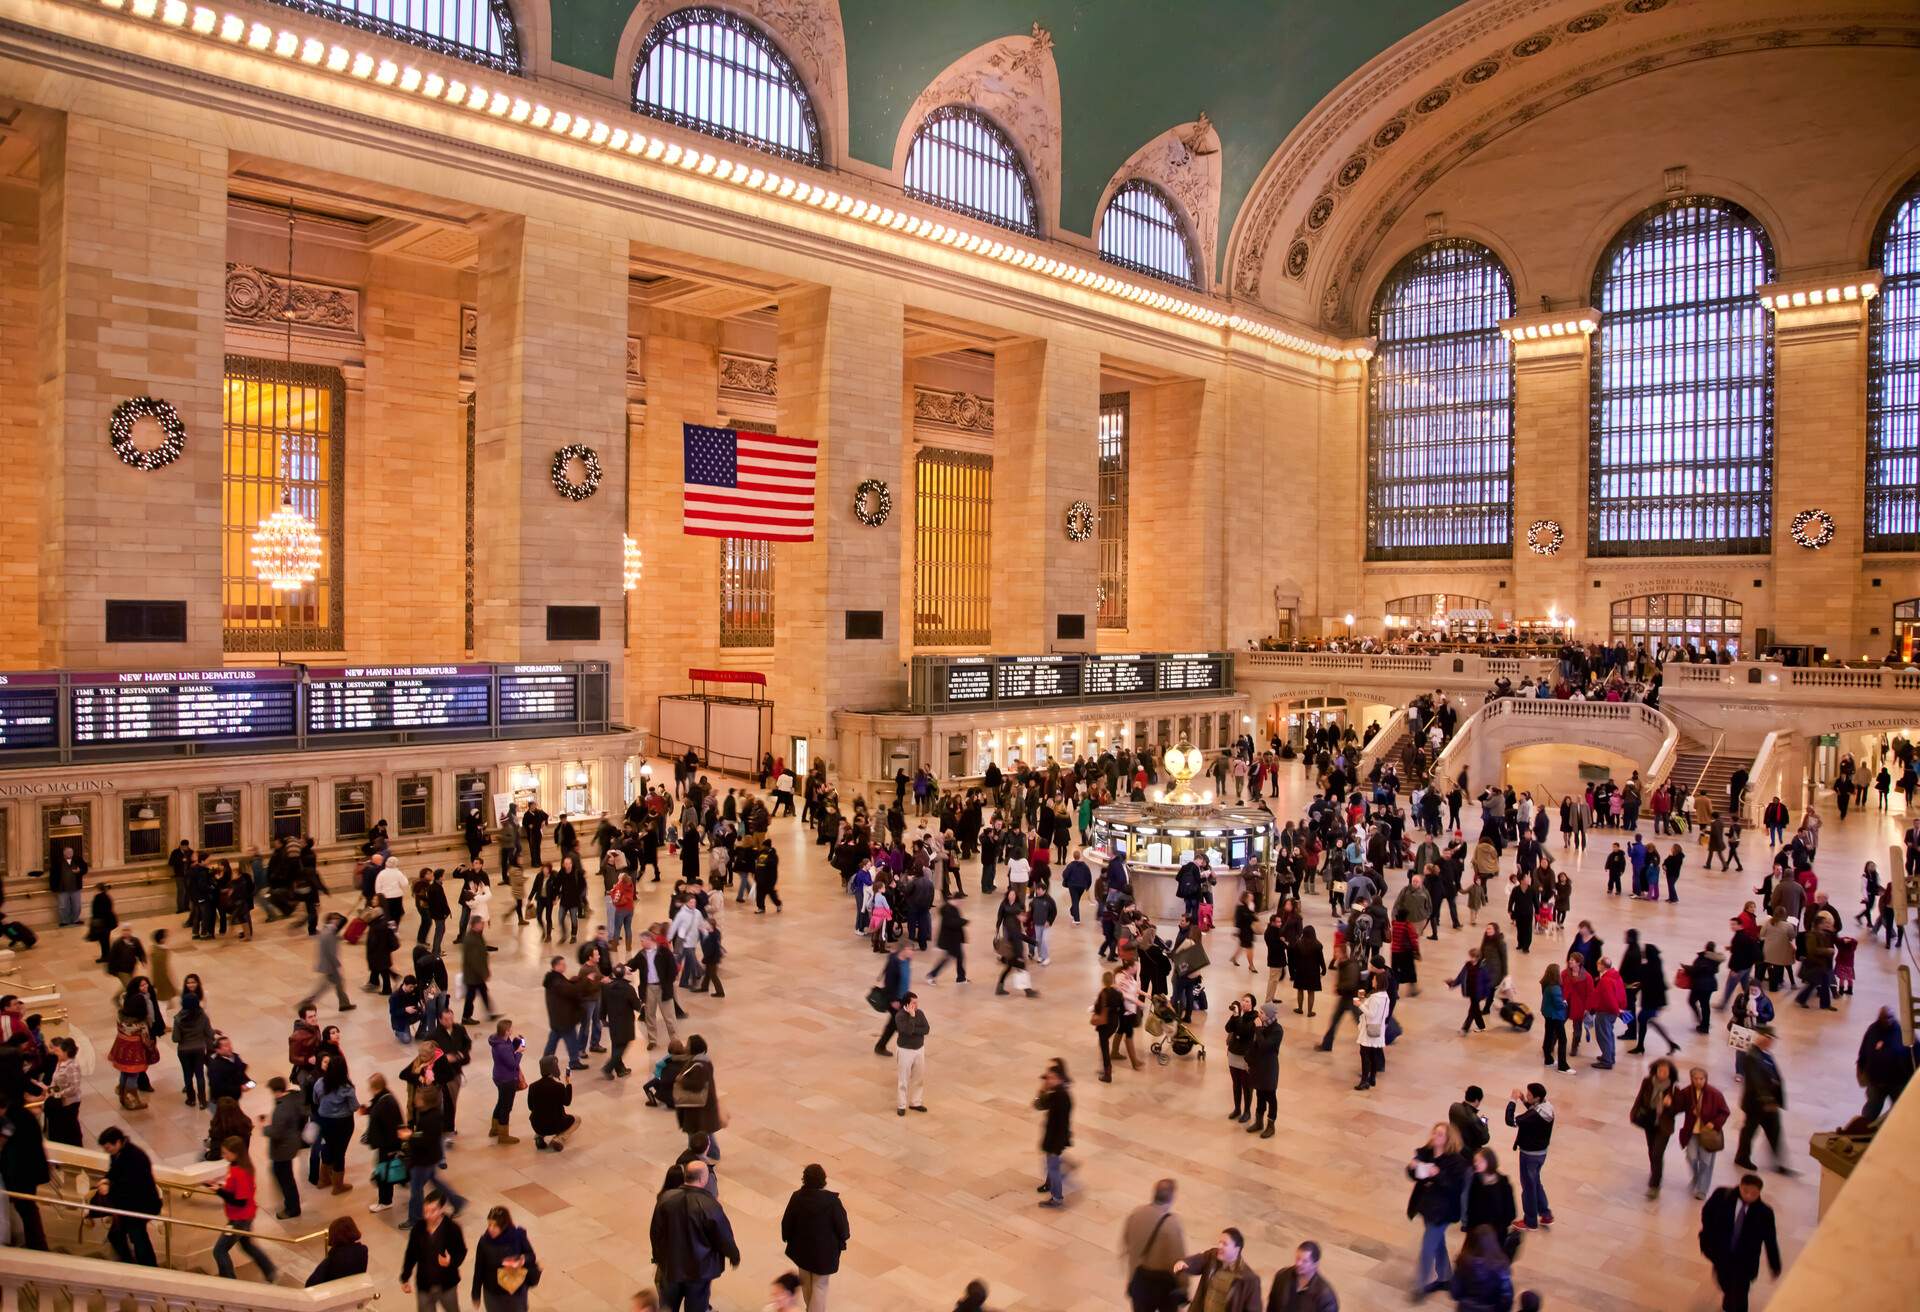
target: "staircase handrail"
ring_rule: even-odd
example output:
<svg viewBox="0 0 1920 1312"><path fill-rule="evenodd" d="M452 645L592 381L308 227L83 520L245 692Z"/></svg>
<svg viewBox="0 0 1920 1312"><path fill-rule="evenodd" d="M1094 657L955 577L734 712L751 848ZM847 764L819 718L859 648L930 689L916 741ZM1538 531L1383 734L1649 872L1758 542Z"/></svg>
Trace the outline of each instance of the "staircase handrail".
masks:
<svg viewBox="0 0 1920 1312"><path fill-rule="evenodd" d="M1400 739L1405 737L1407 732L1407 714L1405 706L1397 709L1363 750L1356 764L1356 778L1363 780L1368 778L1373 765L1388 755Z"/></svg>
<svg viewBox="0 0 1920 1312"><path fill-rule="evenodd" d="M364 1274L325 1282L310 1288L295 1288L234 1280L198 1272L149 1267L97 1258L5 1247L0 1248L0 1299L6 1307L21 1307L20 1290L34 1288L42 1309L54 1308L58 1294L66 1294L74 1308L91 1307L95 1294L109 1310L128 1303L137 1308L190 1309L201 1312L358 1312L381 1298L373 1277Z"/></svg>

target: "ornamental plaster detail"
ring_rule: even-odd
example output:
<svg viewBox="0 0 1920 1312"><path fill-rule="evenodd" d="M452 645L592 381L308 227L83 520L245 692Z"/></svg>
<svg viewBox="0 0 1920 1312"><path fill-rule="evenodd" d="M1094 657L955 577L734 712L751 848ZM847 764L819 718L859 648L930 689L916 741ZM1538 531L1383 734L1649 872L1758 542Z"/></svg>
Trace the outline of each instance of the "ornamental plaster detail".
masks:
<svg viewBox="0 0 1920 1312"><path fill-rule="evenodd" d="M991 397L959 391L950 391L921 387L914 387L914 419L916 425L990 436L994 430L994 403Z"/></svg>
<svg viewBox="0 0 1920 1312"><path fill-rule="evenodd" d="M773 398L777 395L778 368L775 361L763 358L722 353L719 359L718 385L721 392Z"/></svg>
<svg viewBox="0 0 1920 1312"><path fill-rule="evenodd" d="M231 323L253 326L268 324L283 326L289 321L305 331L354 338L361 336L359 289L279 276L247 263L228 262L225 286L225 317Z"/></svg>
<svg viewBox="0 0 1920 1312"><path fill-rule="evenodd" d="M930 83L908 110L896 152L896 162L903 170L906 151L914 133L928 114L944 105L966 105L982 111L1008 134L1031 175L1043 225L1057 223L1061 166L1061 118L1058 76L1054 61L1051 34L1036 22L1029 35L1004 37L982 45L948 67Z"/></svg>
<svg viewBox="0 0 1920 1312"><path fill-rule="evenodd" d="M1221 186L1221 141L1208 116L1203 111L1194 121L1171 128L1134 153L1115 176L1102 203L1101 214L1114 191L1135 177L1156 184L1176 203L1188 223L1197 249L1201 287L1211 284L1211 271L1216 267Z"/></svg>

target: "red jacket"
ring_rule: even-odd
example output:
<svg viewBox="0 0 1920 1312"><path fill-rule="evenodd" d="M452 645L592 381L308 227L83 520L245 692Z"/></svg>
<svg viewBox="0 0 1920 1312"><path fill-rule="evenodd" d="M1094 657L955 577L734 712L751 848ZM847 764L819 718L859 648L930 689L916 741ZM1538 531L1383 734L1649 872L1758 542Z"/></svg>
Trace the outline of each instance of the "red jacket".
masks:
<svg viewBox="0 0 1920 1312"><path fill-rule="evenodd" d="M1416 957L1420 955L1419 945L1420 941L1418 932L1410 920L1399 919L1392 922L1390 934L1390 952L1406 952Z"/></svg>
<svg viewBox="0 0 1920 1312"><path fill-rule="evenodd" d="M1626 1009L1626 993L1622 978L1617 970L1610 967L1597 977L1588 1009L1598 1014L1616 1015Z"/></svg>
<svg viewBox="0 0 1920 1312"><path fill-rule="evenodd" d="M1583 970L1577 976L1570 972L1562 973L1561 986L1568 1010L1568 1020L1577 1026L1592 1008L1596 990L1596 982L1594 976Z"/></svg>
<svg viewBox="0 0 1920 1312"><path fill-rule="evenodd" d="M1694 1090L1690 1084L1675 1093L1673 1103L1674 1111L1683 1117L1679 1130L1680 1143L1683 1149L1701 1125L1723 1127L1730 1117L1730 1108L1721 1092L1709 1083L1696 1101Z"/></svg>

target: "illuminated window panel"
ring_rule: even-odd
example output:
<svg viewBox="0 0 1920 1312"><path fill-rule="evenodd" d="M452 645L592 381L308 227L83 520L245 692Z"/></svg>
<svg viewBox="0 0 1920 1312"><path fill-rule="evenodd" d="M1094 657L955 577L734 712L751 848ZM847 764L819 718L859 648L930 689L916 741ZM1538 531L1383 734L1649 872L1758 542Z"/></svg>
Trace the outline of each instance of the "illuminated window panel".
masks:
<svg viewBox="0 0 1920 1312"><path fill-rule="evenodd" d="M721 9L702 6L677 11L658 22L643 44L635 65L633 107L649 117L794 161L819 166L823 161L818 120L803 82L788 59L764 32L743 18Z"/></svg>
<svg viewBox="0 0 1920 1312"><path fill-rule="evenodd" d="M1128 626L1128 573L1130 394L1122 393L1101 396L1099 423L1097 538L1099 549L1098 624L1100 628L1123 629Z"/></svg>
<svg viewBox="0 0 1920 1312"><path fill-rule="evenodd" d="M1379 342L1369 370L1367 558L1372 560L1504 558L1512 552L1513 370L1510 346L1497 325L1515 312L1511 280L1496 255L1470 240L1433 242L1405 258L1387 279L1375 301L1371 326Z"/></svg>
<svg viewBox="0 0 1920 1312"><path fill-rule="evenodd" d="M1167 195L1152 184L1136 178L1120 187L1109 202L1100 227L1099 254L1107 262L1192 289L1198 289L1197 259L1185 228Z"/></svg>
<svg viewBox="0 0 1920 1312"><path fill-rule="evenodd" d="M221 576L224 649L237 652L339 650L343 645L343 602L340 573L344 534L343 453L346 416L344 378L337 368L228 355L223 403ZM259 524L273 514L289 491L293 505L317 527L323 543L322 565L314 583L294 593L275 592L252 572L252 535Z"/></svg>
<svg viewBox="0 0 1920 1312"><path fill-rule="evenodd" d="M1765 233L1751 216L1729 202L1705 196L1666 201L1633 221L1615 240L1596 271L1593 302L1602 314L1591 354L1590 421L1590 549L1595 556L1758 554L1770 551L1773 460L1773 326L1755 293L1773 277L1773 259Z"/></svg>
<svg viewBox="0 0 1920 1312"><path fill-rule="evenodd" d="M914 641L922 645L984 646L990 643L991 535L991 456L980 453L922 447L915 459Z"/></svg>
<svg viewBox="0 0 1920 1312"><path fill-rule="evenodd" d="M520 73L520 52L512 13L507 0L272 0L283 6L509 74Z"/></svg>
<svg viewBox="0 0 1920 1312"><path fill-rule="evenodd" d="M1629 646L1644 645L1651 651L1667 645L1686 645L1690 640L1697 649L1717 651L1724 648L1736 656L1742 650L1743 605L1737 601L1701 594L1654 594L1617 601L1611 607L1611 633L1615 639L1624 639Z"/></svg>
<svg viewBox="0 0 1920 1312"><path fill-rule="evenodd" d="M720 646L727 648L766 648L774 645L774 575L773 544L765 540L729 537L721 538Z"/></svg>
<svg viewBox="0 0 1920 1312"><path fill-rule="evenodd" d="M971 107L950 104L936 109L921 123L908 150L905 168L905 190L909 196L981 221L1031 235L1038 235L1038 216L1032 185L1024 164L1006 134L987 117Z"/></svg>
<svg viewBox="0 0 1920 1312"><path fill-rule="evenodd" d="M1873 262L1881 273L1880 294L1869 303L1866 549L1870 551L1920 551L1920 184L1918 180L1893 207L1876 241Z"/></svg>

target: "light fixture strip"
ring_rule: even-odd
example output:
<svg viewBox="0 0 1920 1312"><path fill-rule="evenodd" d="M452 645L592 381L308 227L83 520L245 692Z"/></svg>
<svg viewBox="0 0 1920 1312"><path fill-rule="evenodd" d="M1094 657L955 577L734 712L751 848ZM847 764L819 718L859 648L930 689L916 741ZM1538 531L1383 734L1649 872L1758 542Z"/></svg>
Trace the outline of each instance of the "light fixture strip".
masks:
<svg viewBox="0 0 1920 1312"><path fill-rule="evenodd" d="M1363 361L1372 357L1371 347L1335 345L1061 259L998 237L965 232L940 219L899 210L678 143L660 141L631 128L618 128L596 117L517 99L500 88L466 80L480 69L454 76L403 66L369 51L360 51L287 27L277 27L181 0L91 0L95 6L186 31L205 40L245 46L261 55L302 64L314 73L366 81L475 115L499 118L611 154L641 156L664 167L677 167L732 187L847 216L870 227L895 232L932 244L957 246L982 258L1207 326L1226 329L1325 360Z"/></svg>

